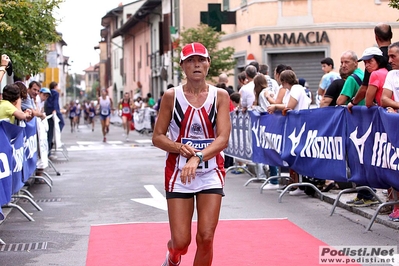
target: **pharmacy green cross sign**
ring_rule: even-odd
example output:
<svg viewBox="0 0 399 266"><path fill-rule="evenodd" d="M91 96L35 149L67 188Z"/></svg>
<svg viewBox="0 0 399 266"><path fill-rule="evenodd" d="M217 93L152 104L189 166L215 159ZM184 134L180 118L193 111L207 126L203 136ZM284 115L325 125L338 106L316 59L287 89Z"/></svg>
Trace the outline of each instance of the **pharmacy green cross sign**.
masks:
<svg viewBox="0 0 399 266"><path fill-rule="evenodd" d="M208 4L208 11L201 11L200 15L201 23L207 24L209 26L213 28L217 31L221 31L221 25L224 24L236 24L236 12L222 11L221 10L221 4Z"/></svg>

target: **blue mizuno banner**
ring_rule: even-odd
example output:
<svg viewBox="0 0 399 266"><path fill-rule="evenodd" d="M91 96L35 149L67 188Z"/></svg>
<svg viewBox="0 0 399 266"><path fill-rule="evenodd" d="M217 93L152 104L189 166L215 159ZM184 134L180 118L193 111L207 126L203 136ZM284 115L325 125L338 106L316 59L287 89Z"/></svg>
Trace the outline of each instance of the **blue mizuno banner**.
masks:
<svg viewBox="0 0 399 266"><path fill-rule="evenodd" d="M399 191L399 134L397 134L397 127L399 120L399 113L387 113L385 109L380 107L369 108L360 106L355 106L350 114L346 107L338 106L289 112L285 118L280 112L272 115L254 112L241 113L231 112L232 130L226 154L241 159L278 166L288 166L300 174L307 176L338 181L350 181L360 185L365 185L376 188L386 188L393 187ZM351 173L347 177L348 167ZM247 135L250 129L252 135ZM249 113L251 117L246 118Z"/></svg>
<svg viewBox="0 0 399 266"><path fill-rule="evenodd" d="M33 118L33 119L28 122L26 122L26 126L24 132L24 151L25 159L26 163L24 164L23 171L23 182L26 182L36 169L38 144L37 129L37 124L36 117Z"/></svg>
<svg viewBox="0 0 399 266"><path fill-rule="evenodd" d="M230 115L232 127L230 134L229 143L228 147L224 151L224 153L232 157L233 157L249 161L252 161L252 148L251 131L250 126L251 124L249 112L244 113L240 111L241 112L232 111L234 112L230 112Z"/></svg>
<svg viewBox="0 0 399 266"><path fill-rule="evenodd" d="M251 118L252 143L253 151L252 162L259 163L267 164L273 166L287 166L283 161L281 157L282 150L283 146L283 142L284 130L286 121L286 117L281 114L281 112L277 112L273 114L264 113L260 114L254 111L250 112Z"/></svg>
<svg viewBox="0 0 399 266"><path fill-rule="evenodd" d="M350 181L376 188L388 188L392 186L399 191L399 175L398 171L399 159L399 138L397 132L397 127L399 119L399 114L395 113L387 113L382 107L374 107L370 108L364 107L353 108L352 114L348 114L347 125L348 129L348 143L347 147L348 155L348 161L351 172Z"/></svg>
<svg viewBox="0 0 399 266"><path fill-rule="evenodd" d="M9 122L0 122L0 206L4 205L10 202L12 193L12 170L13 150L10 144L7 136L3 128L3 124L7 123ZM0 210L0 220L4 219L4 217Z"/></svg>
<svg viewBox="0 0 399 266"><path fill-rule="evenodd" d="M346 169L345 132L345 108L327 107L323 108L294 111L290 111L287 116L283 151L282 155L282 159L288 163L292 169L301 174L306 176L339 181L347 181Z"/></svg>
<svg viewBox="0 0 399 266"><path fill-rule="evenodd" d="M10 144L13 150L13 157L11 162L12 176L12 192L13 194L17 192L24 186L22 170L26 164L24 152L24 144L23 140L24 134L24 128L19 126L14 125L9 123L3 123L3 128Z"/></svg>

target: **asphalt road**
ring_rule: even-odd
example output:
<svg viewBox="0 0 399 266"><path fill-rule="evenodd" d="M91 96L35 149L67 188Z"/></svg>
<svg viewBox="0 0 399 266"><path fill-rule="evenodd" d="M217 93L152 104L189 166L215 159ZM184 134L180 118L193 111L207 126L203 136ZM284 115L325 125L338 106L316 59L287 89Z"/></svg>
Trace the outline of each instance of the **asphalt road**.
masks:
<svg viewBox="0 0 399 266"><path fill-rule="evenodd" d="M68 149L69 162L59 153L54 165L61 174L57 176L51 168L47 172L54 178L54 185L51 192L46 184L34 184L29 189L37 203L44 211L38 211L28 202L20 199L17 203L33 217L36 221L28 221L16 208L9 212L6 219L0 226L0 238L7 244L0 253L0 266L41 266L45 265L60 266L78 266L85 265L89 235L91 225L136 222L152 222L167 221L167 214L162 204L154 203L155 207L141 203L138 199L151 198L148 188L154 188L163 194L163 170L165 153L151 145L150 136L143 136L133 132L128 143L122 135L122 127L111 126L107 144L103 142L98 123L94 132L88 127L81 125L80 132L71 133L68 124L64 129L62 140ZM226 179L225 195L221 212L221 219L287 218L312 235L330 245L371 246L398 245L398 231L380 224L374 224L371 232L363 233L370 220L339 207L333 216L329 216L331 205L318 199L305 196L296 197L285 195L282 203L278 203L278 194L274 191L266 191L259 193L259 183L252 183L245 187L243 185L250 178L247 174L236 175L228 173ZM25 247L32 243L29 250ZM26 243L24 247L17 243Z"/></svg>

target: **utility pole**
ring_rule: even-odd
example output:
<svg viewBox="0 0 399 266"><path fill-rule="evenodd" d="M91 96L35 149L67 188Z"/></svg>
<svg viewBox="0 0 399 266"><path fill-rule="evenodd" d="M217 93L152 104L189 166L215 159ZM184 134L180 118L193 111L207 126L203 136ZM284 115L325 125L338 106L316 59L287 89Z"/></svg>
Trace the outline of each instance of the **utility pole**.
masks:
<svg viewBox="0 0 399 266"><path fill-rule="evenodd" d="M75 103L76 99L76 85L75 83L76 73L73 73L72 75L72 79L73 95L73 100Z"/></svg>

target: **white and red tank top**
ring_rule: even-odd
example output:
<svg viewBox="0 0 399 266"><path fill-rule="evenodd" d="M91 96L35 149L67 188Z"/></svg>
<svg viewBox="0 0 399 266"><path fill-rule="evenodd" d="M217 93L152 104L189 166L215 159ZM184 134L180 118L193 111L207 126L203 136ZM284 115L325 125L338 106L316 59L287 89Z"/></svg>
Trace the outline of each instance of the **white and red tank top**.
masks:
<svg viewBox="0 0 399 266"><path fill-rule="evenodd" d="M209 89L207 98L201 107L197 108L191 105L187 100L184 94L182 85L175 88L174 108L172 114L172 119L169 126L169 138L174 141L192 145L196 149L201 150L212 143L216 136L216 124L217 110L216 106L217 100L217 88L208 84ZM189 184L182 184L180 178L180 173L182 168L186 162L186 158L174 153L167 153L167 157L165 171L165 190L171 192L192 193L207 189L220 188L224 187L224 178L225 174L224 165L224 156L222 152L213 158L200 164L197 170L196 178Z"/></svg>

